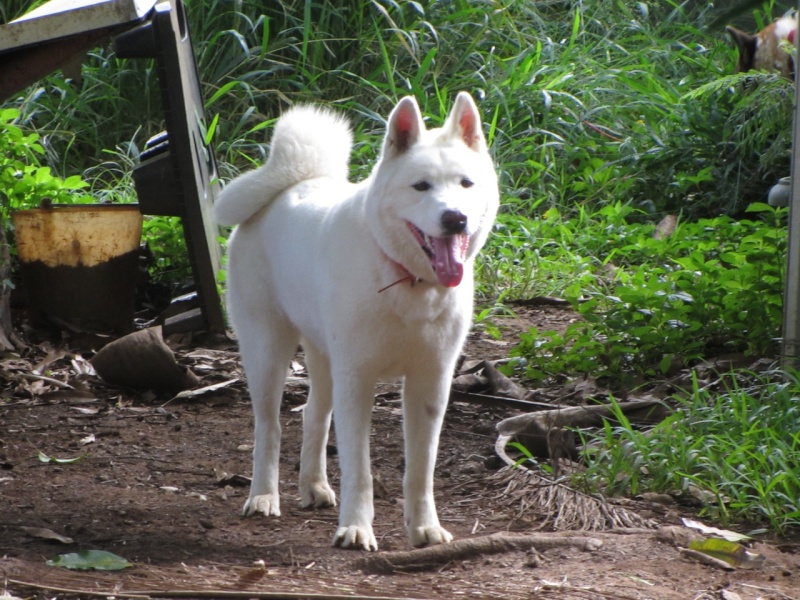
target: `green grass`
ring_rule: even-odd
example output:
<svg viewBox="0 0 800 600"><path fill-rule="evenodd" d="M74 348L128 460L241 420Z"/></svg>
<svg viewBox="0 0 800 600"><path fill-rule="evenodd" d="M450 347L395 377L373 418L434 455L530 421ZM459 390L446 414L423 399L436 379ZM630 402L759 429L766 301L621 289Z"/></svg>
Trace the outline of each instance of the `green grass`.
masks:
<svg viewBox="0 0 800 600"><path fill-rule="evenodd" d="M800 421L800 385L795 374L787 381L779 374L756 376L733 373L728 379L729 388L721 391L706 389L695 379L690 395L679 400L679 411L651 430L644 433L632 427L621 412L616 415L620 425L614 426L607 423L604 433L586 439L593 442L588 453L588 467L581 480L592 489L601 489L608 494L639 494L647 491L664 492L692 500L703 499L701 513L727 524L742 522L754 524L767 523L774 531L787 532L800 526Z"/></svg>
<svg viewBox="0 0 800 600"><path fill-rule="evenodd" d="M615 202L629 203L656 216L668 212L707 216L721 211L738 215L753 199L762 199L769 186L788 172L793 85L764 75L757 95L747 95L734 80L715 85L735 64L735 52L720 29L708 25L720 13L706 3L629 3L594 0L577 4L507 0L490 5L474 0L429 3L365 0L338 6L325 2L275 2L263 6L245 1L192 0L188 7L209 120L217 118L213 141L225 179L264 158L265 128L290 103L314 101L337 106L354 117L358 141L353 175L360 178L373 158L385 115L401 95L414 94L433 124L443 117L456 91L469 90L479 101L500 174L506 211L528 215L556 208L567 216L579 208ZM163 127L152 61L118 59L107 49L96 49L87 58L82 82L73 85L53 76L10 102L22 110L22 123L42 132L49 166L63 175L83 173L110 149L135 160L144 141ZM756 20L767 21L780 11L768 8L757 11ZM11 2L5 12L21 12L21 2Z"/></svg>

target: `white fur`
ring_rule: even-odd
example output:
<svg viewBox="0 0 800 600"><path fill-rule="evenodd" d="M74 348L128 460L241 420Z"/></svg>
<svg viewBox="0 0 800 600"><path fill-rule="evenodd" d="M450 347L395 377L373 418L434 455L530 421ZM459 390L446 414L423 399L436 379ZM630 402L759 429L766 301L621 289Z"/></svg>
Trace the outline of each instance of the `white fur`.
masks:
<svg viewBox="0 0 800 600"><path fill-rule="evenodd" d="M473 98L461 92L443 128L426 131L416 101L409 97L401 100L390 115L382 155L368 179L356 185L346 181L351 134L343 120L326 111L307 107L291 109L276 125L270 155L265 165L234 180L221 193L215 211L221 223L240 223L229 242L228 309L238 339L255 414L255 443L252 488L243 512L279 515L278 464L280 444L279 407L289 361L299 341L304 349L312 385L304 414L299 487L302 506L335 506L336 497L327 480L325 450L333 412L341 467L341 508L333 545L377 550L373 528L373 494L369 450L369 434L375 384L379 379L404 377L405 529L413 546L450 542L452 536L439 523L433 497L434 463L453 370L470 323L473 303L473 260L488 235L498 207L497 181ZM429 236L444 237L443 212L463 214L469 238L461 283L451 288L439 283L435 268L406 222ZM431 189L412 187L424 180Z"/></svg>
<svg viewBox="0 0 800 600"><path fill-rule="evenodd" d="M341 180L348 177L348 159L352 144L352 135L347 122L333 113L314 107L298 107L281 117L274 128L272 146L269 158L264 165L237 178L226 187L223 197L214 207L215 220L222 225L235 225L247 220L264 205L298 182L323 177L328 177ZM319 144L320 140L327 140L326 144Z"/></svg>
<svg viewBox="0 0 800 600"><path fill-rule="evenodd" d="M797 29L797 22L795 18L791 17L782 17L775 22L774 34L779 41L781 41L789 38L790 34Z"/></svg>

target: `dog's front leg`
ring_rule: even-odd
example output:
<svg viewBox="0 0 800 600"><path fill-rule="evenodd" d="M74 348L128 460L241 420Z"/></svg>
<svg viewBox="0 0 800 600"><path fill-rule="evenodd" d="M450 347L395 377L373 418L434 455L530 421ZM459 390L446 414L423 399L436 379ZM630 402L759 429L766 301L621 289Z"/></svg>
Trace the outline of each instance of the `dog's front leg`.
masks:
<svg viewBox="0 0 800 600"><path fill-rule="evenodd" d="M406 461L404 481L404 517L407 534L412 545L418 547L449 542L453 539L451 534L440 525L435 506L433 491L433 478L440 433L449 395L452 369L444 369L438 374L431 373L430 364L425 372L406 377L403 393L405 453Z"/></svg>
<svg viewBox="0 0 800 600"><path fill-rule="evenodd" d="M377 543L372 527L374 512L369 440L374 389L374 381L368 377L360 377L353 372L343 373L334 373L334 421L341 472L341 502L338 527L333 540L334 546L372 551L377 551Z"/></svg>

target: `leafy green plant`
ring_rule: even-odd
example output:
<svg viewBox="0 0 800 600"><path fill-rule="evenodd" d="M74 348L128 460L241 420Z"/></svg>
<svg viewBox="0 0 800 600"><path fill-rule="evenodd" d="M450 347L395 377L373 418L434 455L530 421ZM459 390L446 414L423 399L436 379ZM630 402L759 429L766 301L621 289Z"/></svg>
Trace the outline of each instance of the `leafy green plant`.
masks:
<svg viewBox="0 0 800 600"><path fill-rule="evenodd" d="M673 234L663 239L653 236L653 225L621 222L628 211L610 205L597 213L593 224L587 218L574 222L543 220L529 224L539 238L567 240L556 248L567 264L576 262L572 255L594 257L594 271L585 271L576 280L564 286L562 292L582 318L568 327L564 333L531 331L523 335L513 354L520 358L516 365L530 379L538 380L557 375L589 374L610 379L614 384L627 387L644 377L662 377L677 367L724 352L743 352L757 356L774 356L781 321L786 236L784 226L752 220L733 220L727 217L680 223ZM760 204L751 209L779 222L785 217L785 211Z"/></svg>
<svg viewBox="0 0 800 600"><path fill-rule="evenodd" d="M767 523L777 532L800 526L800 477L795 466L800 460L800 384L795 373L787 381L782 374L759 376L731 375L729 388L720 393L701 387L696 379L687 397L677 399L679 411L646 433L633 428L619 410L615 416L616 424L606 423L604 430L597 435L585 433L587 469L580 480L592 489L602 488L609 494L631 494L652 491L703 499L703 512L727 523L744 520L757 523Z"/></svg>
<svg viewBox="0 0 800 600"><path fill-rule="evenodd" d="M79 192L88 186L80 176L73 176L63 179L53 174L50 167L40 165L44 150L36 133L26 133L16 123L20 115L17 109L0 109L0 208L2 220L8 222L9 211L38 207L44 199L48 199L55 203L84 203L93 201L90 195Z"/></svg>
<svg viewBox="0 0 800 600"><path fill-rule="evenodd" d="M179 286L191 278L191 273L186 246L182 222L179 217L160 216L144 218L142 230L142 238L146 244L152 256L152 263L147 267L153 281L159 282L172 286Z"/></svg>
<svg viewBox="0 0 800 600"><path fill-rule="evenodd" d="M554 473L553 467L547 463L541 462L529 451L527 447L518 442L513 441L508 444L509 447L513 448L519 452L520 456L516 461L514 466L517 467L524 465L526 468L540 470L547 474L552 476Z"/></svg>

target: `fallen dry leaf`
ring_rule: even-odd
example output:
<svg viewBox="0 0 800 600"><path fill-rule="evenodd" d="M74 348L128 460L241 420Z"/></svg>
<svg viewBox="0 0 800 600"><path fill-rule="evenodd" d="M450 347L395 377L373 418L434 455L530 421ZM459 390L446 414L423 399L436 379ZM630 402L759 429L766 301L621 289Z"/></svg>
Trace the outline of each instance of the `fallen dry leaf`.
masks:
<svg viewBox="0 0 800 600"><path fill-rule="evenodd" d="M70 544L74 543L73 539L55 532L50 529L33 527L22 527L21 529L30 536L42 539L56 541L65 544Z"/></svg>

